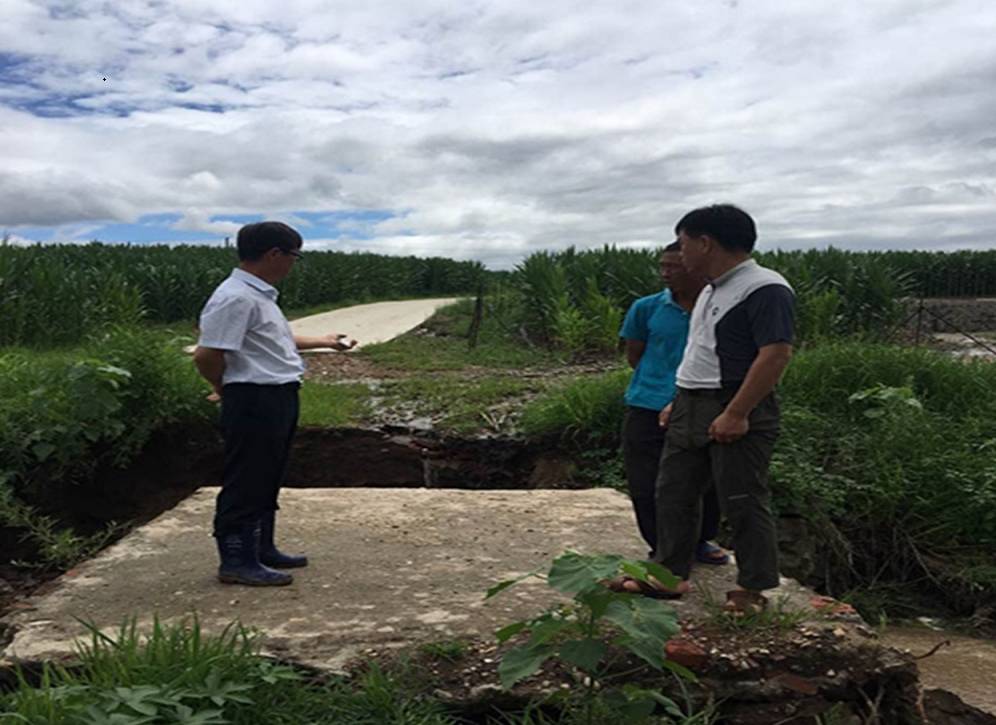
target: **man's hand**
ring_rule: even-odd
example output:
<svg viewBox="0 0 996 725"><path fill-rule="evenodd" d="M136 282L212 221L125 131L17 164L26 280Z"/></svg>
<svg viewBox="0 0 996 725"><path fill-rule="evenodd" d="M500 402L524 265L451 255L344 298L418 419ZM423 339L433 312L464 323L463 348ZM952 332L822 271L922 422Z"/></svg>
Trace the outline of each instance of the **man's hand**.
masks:
<svg viewBox="0 0 996 725"><path fill-rule="evenodd" d="M659 427L663 428L667 428L673 407L673 401L667 405L660 411L658 419Z"/></svg>
<svg viewBox="0 0 996 725"><path fill-rule="evenodd" d="M338 351L344 351L349 350L357 345L357 341L341 333L332 333L322 336L294 336L295 343L299 350L305 350L321 348L331 348Z"/></svg>
<svg viewBox="0 0 996 725"><path fill-rule="evenodd" d="M716 418L711 424L708 431L710 438L719 443L732 443L746 435L749 429L748 417L736 414L727 409Z"/></svg>
<svg viewBox="0 0 996 725"><path fill-rule="evenodd" d="M323 339L327 341L327 346L338 351L343 351L351 349L356 346L357 342L355 339L350 338L346 335L341 333L332 333L323 337Z"/></svg>

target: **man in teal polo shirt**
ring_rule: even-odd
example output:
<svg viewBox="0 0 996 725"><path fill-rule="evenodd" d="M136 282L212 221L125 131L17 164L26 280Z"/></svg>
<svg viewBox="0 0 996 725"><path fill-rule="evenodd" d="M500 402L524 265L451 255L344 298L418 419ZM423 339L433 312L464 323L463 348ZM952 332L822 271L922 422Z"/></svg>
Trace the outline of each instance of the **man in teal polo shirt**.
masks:
<svg viewBox="0 0 996 725"><path fill-rule="evenodd" d="M690 312L705 283L704 279L692 277L682 265L679 243L673 243L664 249L660 257L660 273L666 287L662 292L635 300L627 314L619 337L624 338L627 359L634 371L625 395L627 407L623 428L623 450L627 480L639 530L650 549L650 558L655 553L657 541L657 523L655 491L659 463L667 429L660 424L660 412L669 409L676 392L676 371L681 362L687 339ZM705 497L701 533L695 556L699 562L724 565L728 560L726 553L710 541L718 531L720 512L715 490Z"/></svg>

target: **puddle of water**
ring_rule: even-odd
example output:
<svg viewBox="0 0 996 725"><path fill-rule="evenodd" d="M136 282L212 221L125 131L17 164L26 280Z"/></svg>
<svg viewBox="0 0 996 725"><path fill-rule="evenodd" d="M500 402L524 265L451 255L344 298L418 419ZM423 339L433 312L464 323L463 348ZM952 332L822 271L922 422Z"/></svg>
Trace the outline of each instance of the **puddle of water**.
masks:
<svg viewBox="0 0 996 725"><path fill-rule="evenodd" d="M943 646L932 655L917 661L921 676L921 681L925 687L949 690L971 705L996 716L996 640L979 639L949 632L909 627L887 627L880 635L882 643L896 648L909 650L915 656L924 655L939 643L949 641L950 645Z"/></svg>

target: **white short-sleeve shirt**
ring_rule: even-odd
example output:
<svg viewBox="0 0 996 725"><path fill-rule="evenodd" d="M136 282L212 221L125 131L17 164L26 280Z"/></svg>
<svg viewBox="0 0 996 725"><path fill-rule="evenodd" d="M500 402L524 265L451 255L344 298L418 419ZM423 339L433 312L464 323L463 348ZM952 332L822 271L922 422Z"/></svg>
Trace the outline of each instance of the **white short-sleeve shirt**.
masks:
<svg viewBox="0 0 996 725"><path fill-rule="evenodd" d="M273 286L258 277L236 267L227 279L216 288L201 312L199 346L225 351L225 367L222 384L249 383L265 385L277 385L300 381L306 367L297 349L289 323L276 303L278 292Z"/></svg>

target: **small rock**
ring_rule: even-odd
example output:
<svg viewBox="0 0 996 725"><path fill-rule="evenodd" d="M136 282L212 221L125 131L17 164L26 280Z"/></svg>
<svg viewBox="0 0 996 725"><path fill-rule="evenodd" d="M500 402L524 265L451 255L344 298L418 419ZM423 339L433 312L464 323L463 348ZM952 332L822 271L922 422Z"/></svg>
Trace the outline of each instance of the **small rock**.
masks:
<svg viewBox="0 0 996 725"><path fill-rule="evenodd" d="M487 684L477 685L469 690L469 697L473 699L482 698L486 696L501 692L501 687L495 684L485 683Z"/></svg>
<svg viewBox="0 0 996 725"><path fill-rule="evenodd" d="M668 641L665 647L665 654L667 659L692 670L703 669L708 662L709 656L703 648L696 643L686 639L680 638Z"/></svg>
<svg viewBox="0 0 996 725"><path fill-rule="evenodd" d="M775 680L781 685L792 691L805 695L810 696L816 695L819 691L818 687L813 681L795 674L786 673L778 676Z"/></svg>

